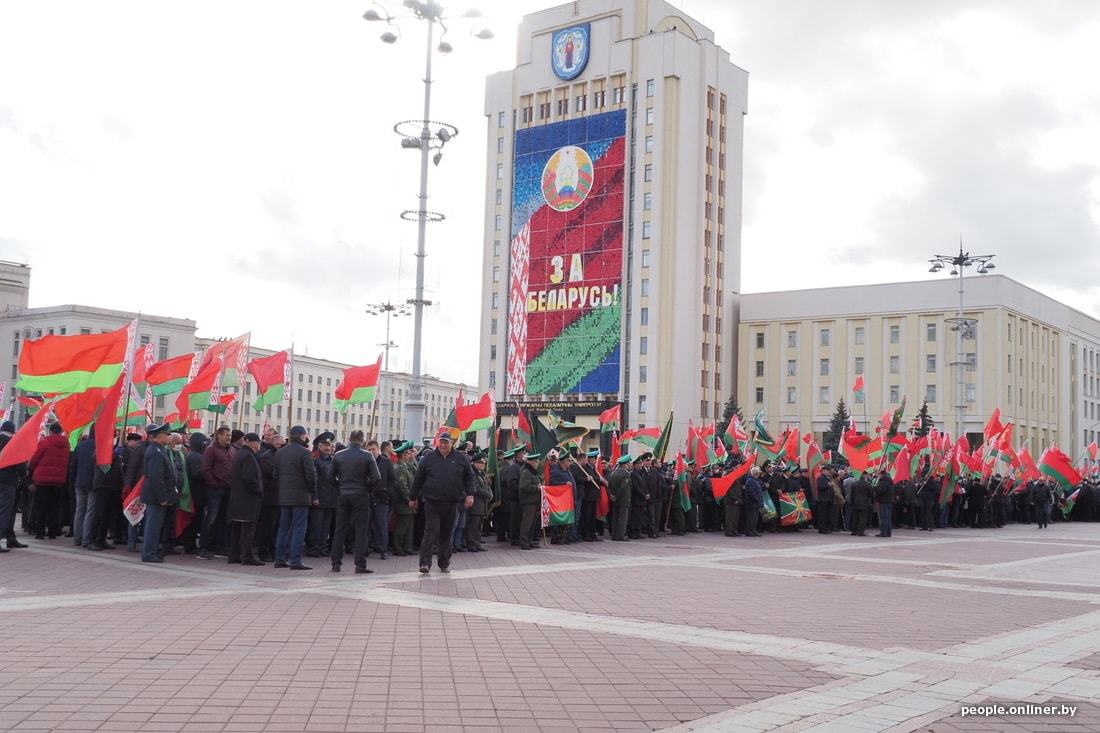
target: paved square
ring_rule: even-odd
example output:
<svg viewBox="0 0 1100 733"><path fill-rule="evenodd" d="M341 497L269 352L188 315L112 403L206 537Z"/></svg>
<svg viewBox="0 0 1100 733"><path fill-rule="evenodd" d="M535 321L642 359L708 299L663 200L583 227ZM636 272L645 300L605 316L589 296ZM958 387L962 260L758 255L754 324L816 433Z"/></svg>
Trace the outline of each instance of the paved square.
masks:
<svg viewBox="0 0 1100 733"><path fill-rule="evenodd" d="M1025 525L998 530L900 531L891 540L800 532L751 540L704 534L637 542L571 545L526 553L488 541L489 553L456 555L451 575L417 576L414 557L370 561L376 575L296 573L171 557L162 566L143 565L127 552L86 553L57 539L0 557L0 731L599 731L626 730L727 731L904 731L1095 730L1100 718L1100 574L1100 531L1095 524L1058 524L1041 536ZM1075 704L1076 717L963 717L964 705L1029 703Z"/></svg>

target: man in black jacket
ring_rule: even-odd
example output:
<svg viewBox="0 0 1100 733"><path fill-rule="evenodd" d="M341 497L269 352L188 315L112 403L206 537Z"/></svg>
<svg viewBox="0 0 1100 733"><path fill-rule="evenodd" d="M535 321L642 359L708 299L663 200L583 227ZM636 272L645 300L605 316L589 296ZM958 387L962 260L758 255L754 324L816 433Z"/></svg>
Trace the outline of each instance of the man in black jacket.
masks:
<svg viewBox="0 0 1100 733"><path fill-rule="evenodd" d="M354 554L356 573L372 573L366 566L371 493L381 484L381 477L375 457L363 447L365 433L361 430L355 430L349 434L349 446L335 455L333 459L332 476L339 490L335 530L332 543L331 562L332 572L340 572L342 563L345 539L349 524L354 525L355 539Z"/></svg>
<svg viewBox="0 0 1100 733"><path fill-rule="evenodd" d="M374 458L381 478L379 483L371 493L370 525L368 550L380 552L380 558L384 560L388 558L389 538L389 520L391 508L390 501L394 490L395 468L391 457L392 445L389 441L380 444L372 439L366 445L366 449Z"/></svg>
<svg viewBox="0 0 1100 733"><path fill-rule="evenodd" d="M862 473L853 483L851 491L852 513L852 523L851 536L865 536L865 531L867 524L868 515L871 505L872 488Z"/></svg>
<svg viewBox="0 0 1100 733"><path fill-rule="evenodd" d="M308 521L309 506L318 506L316 466L309 448L309 439L306 429L300 425L291 428L289 443L275 455L274 479L278 487L278 497L280 512L274 567L296 570L306 570L313 569L301 563Z"/></svg>
<svg viewBox="0 0 1100 733"><path fill-rule="evenodd" d="M524 444L505 454L506 458L510 455L512 460L502 468L500 478L503 500L508 507L508 538L511 545L518 546L521 529L522 509L519 500L519 483L520 473L528 450Z"/></svg>
<svg viewBox="0 0 1100 733"><path fill-rule="evenodd" d="M647 461L652 457L652 453L644 453L635 460L630 479L631 484L631 495L628 538L633 539L641 539L643 531L648 535L653 534L649 519L652 515L651 502L652 497L649 491L647 468Z"/></svg>
<svg viewBox="0 0 1100 733"><path fill-rule="evenodd" d="M259 520L257 526L256 544L259 559L264 562L273 560L276 531L280 510L278 503L278 487L274 478L275 457L278 450L285 446L286 438L278 434L273 434L270 439L269 447L259 454L258 459L261 470L264 492Z"/></svg>
<svg viewBox="0 0 1100 733"><path fill-rule="evenodd" d="M4 534L8 548L0 549L0 552L5 552L9 549L27 547L17 541L14 532L14 516L16 512L16 500L19 484L23 479L26 473L26 463L20 463L0 469L0 533ZM4 421L0 428L0 452L11 439L16 430L14 423L10 421Z"/></svg>
<svg viewBox="0 0 1100 733"><path fill-rule="evenodd" d="M895 496L895 485L886 469L882 469L875 490L875 497L878 504L879 525L880 531L877 537L892 537L893 519L893 507Z"/></svg>
<svg viewBox="0 0 1100 733"><path fill-rule="evenodd" d="M324 431L313 439L314 463L318 478L317 489L318 504L310 507L307 534L306 557L329 557L329 543L338 502L338 490L332 478L332 471L335 436L332 432Z"/></svg>
<svg viewBox="0 0 1100 733"><path fill-rule="evenodd" d="M466 456L453 450L453 444L449 435L441 434L438 440L438 447L424 454L420 461L411 491L410 508L416 509L422 497L425 505L425 529L421 545L419 571L425 574L430 572L433 554L438 552L438 562L441 572L448 573L453 546L452 538L459 502L468 508L473 504L474 485L472 468Z"/></svg>
<svg viewBox="0 0 1100 733"><path fill-rule="evenodd" d="M586 453L578 453L576 461L568 468L582 496L579 533L582 540L590 542L601 541L597 534L597 521L596 512L601 493L601 486L607 483L596 472L594 467L590 462L590 458L599 457L599 450L595 449Z"/></svg>
<svg viewBox="0 0 1100 733"><path fill-rule="evenodd" d="M145 480L141 490L141 500L145 506L145 526L141 557L142 562L153 563L163 563L162 549L160 539L168 509L178 501L179 493L177 482L177 474L165 447L169 441L169 424L149 425L147 432L149 442L144 453L144 463L142 472Z"/></svg>
<svg viewBox="0 0 1100 733"><path fill-rule="evenodd" d="M833 528L834 504L834 497L832 485L833 469L826 465L821 470L816 482L816 507L814 511L819 533L826 534L831 533Z"/></svg>
<svg viewBox="0 0 1100 733"><path fill-rule="evenodd" d="M230 546L227 560L228 564L239 564L257 566L266 564L255 556L253 542L264 493L262 474L257 457L261 445L260 436L254 433L243 435L243 446L236 452L231 469L230 489L226 519L230 524Z"/></svg>

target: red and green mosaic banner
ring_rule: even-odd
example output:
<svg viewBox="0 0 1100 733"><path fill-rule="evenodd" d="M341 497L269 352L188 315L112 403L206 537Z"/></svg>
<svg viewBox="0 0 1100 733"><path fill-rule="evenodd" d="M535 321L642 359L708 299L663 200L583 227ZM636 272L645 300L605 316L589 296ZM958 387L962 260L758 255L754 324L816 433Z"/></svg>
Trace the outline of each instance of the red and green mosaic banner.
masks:
<svg viewBox="0 0 1100 733"><path fill-rule="evenodd" d="M525 129L516 132L511 240L507 393L513 395L595 392L619 392L621 339L621 288L623 275L625 112L621 110Z"/></svg>

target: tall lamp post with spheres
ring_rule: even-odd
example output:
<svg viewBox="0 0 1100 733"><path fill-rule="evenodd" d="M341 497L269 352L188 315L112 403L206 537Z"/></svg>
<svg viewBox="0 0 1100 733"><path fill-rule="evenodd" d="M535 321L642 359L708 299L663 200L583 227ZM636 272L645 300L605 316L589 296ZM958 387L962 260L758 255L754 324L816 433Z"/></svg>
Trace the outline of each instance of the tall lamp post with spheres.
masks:
<svg viewBox="0 0 1100 733"><path fill-rule="evenodd" d="M418 222L415 297L407 301L414 311L414 332L411 376L408 397L405 402L405 435L419 441L422 436L426 411L422 377L422 336L424 308L432 303L424 298L424 260L426 256L426 230L428 222L442 222L445 215L427 209L429 158L436 166L441 162L444 146L458 134L458 129L451 124L431 120L432 63L433 51L448 55L454 48L446 38L450 30L447 24L456 21L473 21L483 17L476 9L469 9L458 18L447 15L445 7L434 0L405 0L400 4L378 2L362 16L368 21L385 23L386 29L379 38L383 43L392 44L400 39L402 25L422 21L427 24L423 108L423 119L401 121L393 127L401 139L401 148L420 150L420 168L418 209L402 211L401 219ZM469 34L483 40L492 39L493 33L487 27ZM437 24L441 30L438 45L433 46ZM388 5L394 12L387 10Z"/></svg>
<svg viewBox="0 0 1100 733"><path fill-rule="evenodd" d="M957 346L956 359L951 365L956 367L956 439L965 436L965 412L967 408L965 390L965 370L968 363L965 357L964 338L976 325L976 320L966 318L964 314L964 276L966 268L974 266L978 274L985 274L994 269L993 254L973 255L963 250L961 240L958 254L946 255L935 254L930 260L929 273L939 273L949 264L951 268L949 275L958 278L959 304L956 317L946 319L952 330L956 331L956 342Z"/></svg>
<svg viewBox="0 0 1100 733"><path fill-rule="evenodd" d="M365 312L369 315L376 316L384 315L386 320L385 333L385 342L378 345L384 348L383 372L389 373L388 360L390 349L397 346L390 338L390 332L391 318L406 316L410 314L410 306L406 303L395 303L387 301L378 303L367 305ZM382 413L380 426L374 435L388 435L384 430L388 430L387 423L390 413L390 403L383 389L378 396L375 404L382 403ZM374 428L374 417L372 413L372 431Z"/></svg>

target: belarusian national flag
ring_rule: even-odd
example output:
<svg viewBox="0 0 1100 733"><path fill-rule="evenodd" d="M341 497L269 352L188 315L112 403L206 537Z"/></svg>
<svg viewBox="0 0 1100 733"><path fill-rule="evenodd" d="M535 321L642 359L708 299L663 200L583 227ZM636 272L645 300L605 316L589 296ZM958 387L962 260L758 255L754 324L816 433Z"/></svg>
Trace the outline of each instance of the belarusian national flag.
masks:
<svg viewBox="0 0 1100 733"><path fill-rule="evenodd" d="M39 437L46 419L51 413L52 403L48 403L21 427L11 438L0 453L0 469L28 461L33 457L39 442Z"/></svg>
<svg viewBox="0 0 1100 733"><path fill-rule="evenodd" d="M749 455L746 461L724 476L710 479L712 494L717 502L725 496L736 481L748 474L755 462L756 454Z"/></svg>
<svg viewBox="0 0 1100 733"><path fill-rule="evenodd" d="M1019 464L1018 473L1022 484L1032 480L1039 478L1041 475L1036 464L1027 447L1023 447L1019 453Z"/></svg>
<svg viewBox="0 0 1100 733"><path fill-rule="evenodd" d="M218 400L220 389L220 380L222 368L218 360L214 359L206 363L190 381L183 386L176 401L177 412L181 415L186 415L195 410L203 410L207 409Z"/></svg>
<svg viewBox="0 0 1100 733"><path fill-rule="evenodd" d="M1081 489L1079 486L1072 494L1068 496L1062 509L1063 515L1064 517L1068 517L1077 502Z"/></svg>
<svg viewBox="0 0 1100 733"><path fill-rule="evenodd" d="M652 426L628 431L623 434L622 441L628 440L641 443L652 450L656 448L660 439L662 431L659 426Z"/></svg>
<svg viewBox="0 0 1100 733"><path fill-rule="evenodd" d="M995 437L1003 431L1004 427L1000 421L1001 412L999 408L996 408L987 422L983 430L984 439L986 444L991 443Z"/></svg>
<svg viewBox="0 0 1100 733"><path fill-rule="evenodd" d="M93 388L65 397L57 401L54 406L54 413L68 437L70 450L74 450L83 433L93 424L100 409L104 404L109 390L105 388Z"/></svg>
<svg viewBox="0 0 1100 733"><path fill-rule="evenodd" d="M602 412L599 416L599 422L602 433L610 432L619 430L621 422L621 402Z"/></svg>
<svg viewBox="0 0 1100 733"><path fill-rule="evenodd" d="M43 405L43 399L38 397L18 396L16 402L26 408L27 416L33 416L40 410Z"/></svg>
<svg viewBox="0 0 1100 733"><path fill-rule="evenodd" d="M609 461L612 467L617 467L618 461L622 456L622 448L617 431L612 435L611 444L611 453Z"/></svg>
<svg viewBox="0 0 1100 733"><path fill-rule="evenodd" d="M222 392L219 396L217 402L213 402L204 409L219 414L226 414L230 409L238 397L239 392Z"/></svg>
<svg viewBox="0 0 1100 733"><path fill-rule="evenodd" d="M67 394L83 392L92 388L110 388L122 372L128 353L129 340L132 324L108 333L64 336L52 335L25 342L19 358L19 378L14 387L24 391L45 394Z"/></svg>
<svg viewBox="0 0 1100 733"><path fill-rule="evenodd" d="M247 365L249 349L250 333L246 333L241 336L230 340L214 342L203 354L199 366L200 372L211 363L217 360L222 368L219 384L223 387L234 387L239 386Z"/></svg>
<svg viewBox="0 0 1100 733"><path fill-rule="evenodd" d="M573 488L571 484L563 484L561 485L547 485L543 487L543 497L548 507L547 523L543 526L552 526L569 525L573 523L575 510Z"/></svg>
<svg viewBox="0 0 1100 733"><path fill-rule="evenodd" d="M907 444L898 454L892 466L891 475L892 480L896 483L911 479L912 475L912 456L910 452L910 448Z"/></svg>
<svg viewBox="0 0 1100 733"><path fill-rule="evenodd" d="M676 458L675 471L675 479L676 483L679 488L679 494L680 506L685 513L691 510L690 487L690 475L684 457L683 453L678 453Z"/></svg>
<svg viewBox="0 0 1100 733"><path fill-rule="evenodd" d="M519 440L529 448L533 447L533 430L528 416L525 410L520 409L518 415L516 428Z"/></svg>
<svg viewBox="0 0 1100 733"><path fill-rule="evenodd" d="M176 393L183 389L191 375L191 370L196 358L195 354L186 354L157 362L146 370L145 380L152 390L155 396L159 396Z"/></svg>
<svg viewBox="0 0 1100 733"><path fill-rule="evenodd" d="M799 443L800 437L800 431L797 426L790 429L786 443L786 456L789 461L797 464L800 459L800 447Z"/></svg>
<svg viewBox="0 0 1100 733"><path fill-rule="evenodd" d="M344 375L334 392L334 405L338 411L346 411L348 406L370 402L375 399L378 384L382 367L382 355L380 354L375 364L348 368L344 370Z"/></svg>
<svg viewBox="0 0 1100 733"><path fill-rule="evenodd" d="M865 380L863 375L858 375L856 378L852 388L854 394L862 398L865 391Z"/></svg>
<svg viewBox="0 0 1100 733"><path fill-rule="evenodd" d="M1042 474L1054 479L1067 493L1083 479L1072 464L1070 459L1063 451L1052 445L1041 456L1038 467Z"/></svg>
<svg viewBox="0 0 1100 733"><path fill-rule="evenodd" d="M154 362L152 344L143 344L136 352L134 358L134 365L131 379L132 383L139 391L143 396L145 390L148 371Z"/></svg>
<svg viewBox="0 0 1100 733"><path fill-rule="evenodd" d="M455 410L458 427L461 433L473 432L490 429L494 426L495 410L495 403L492 393L487 390L477 403L456 405Z"/></svg>
<svg viewBox="0 0 1100 733"><path fill-rule="evenodd" d="M96 465L105 471L109 470L113 459L114 438L116 419L119 404L122 399L124 386L124 376L120 375L118 379L106 395L98 416L95 421L95 447Z"/></svg>
<svg viewBox="0 0 1100 733"><path fill-rule="evenodd" d="M742 452L743 448L747 444L749 437L745 431L738 416L735 413L731 418L727 426L723 437L723 441L730 450L738 454Z"/></svg>
<svg viewBox="0 0 1100 733"><path fill-rule="evenodd" d="M253 403L253 408L258 412L262 412L265 407L272 404L281 403L285 398L286 392L290 387L290 373L291 359L289 350L284 350L267 357L254 359L249 362L247 368L257 385L257 396Z"/></svg>

